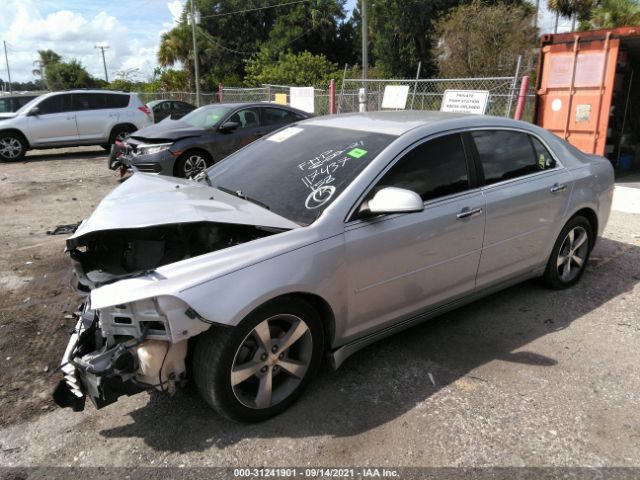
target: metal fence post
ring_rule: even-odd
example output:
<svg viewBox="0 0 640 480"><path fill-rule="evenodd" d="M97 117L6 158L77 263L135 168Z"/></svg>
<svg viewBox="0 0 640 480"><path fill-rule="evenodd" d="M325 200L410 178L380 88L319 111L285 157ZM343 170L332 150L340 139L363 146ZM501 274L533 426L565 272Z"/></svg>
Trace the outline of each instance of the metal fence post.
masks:
<svg viewBox="0 0 640 480"><path fill-rule="evenodd" d="M516 109L514 116L514 119L521 120L523 114L528 91L529 87L529 76L523 76L522 78Z"/></svg>
<svg viewBox="0 0 640 480"><path fill-rule="evenodd" d="M271 84L267 85L267 100L270 104L271 102L272 97L271 93Z"/></svg>
<svg viewBox="0 0 640 480"><path fill-rule="evenodd" d="M515 73L512 83L508 101L507 105L507 109L505 113L505 117L509 118L513 102L513 98L515 95L515 91L519 74L522 59L522 55L518 55Z"/></svg>
<svg viewBox="0 0 640 480"><path fill-rule="evenodd" d="M337 113L340 113L342 104L343 96L345 85L347 69L348 69L348 65L346 62L344 68L342 81L341 85L341 89L338 102Z"/></svg>
<svg viewBox="0 0 640 480"><path fill-rule="evenodd" d="M329 113L331 114L335 114L335 80L331 78L329 86Z"/></svg>
<svg viewBox="0 0 640 480"><path fill-rule="evenodd" d="M414 86L410 107L410 109L413 109L414 102L420 73L421 69L421 61L419 61L419 62L416 75L416 80L414 84Z"/></svg>

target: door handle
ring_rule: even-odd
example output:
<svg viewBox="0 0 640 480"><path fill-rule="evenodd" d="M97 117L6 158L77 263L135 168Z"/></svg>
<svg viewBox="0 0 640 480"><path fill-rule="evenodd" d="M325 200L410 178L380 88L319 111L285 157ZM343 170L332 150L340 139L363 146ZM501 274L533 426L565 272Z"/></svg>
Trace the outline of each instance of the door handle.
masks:
<svg viewBox="0 0 640 480"><path fill-rule="evenodd" d="M482 214L482 208L480 208L470 209L469 207L465 207L456 215L457 219L464 219L473 217Z"/></svg>
<svg viewBox="0 0 640 480"><path fill-rule="evenodd" d="M566 184L560 184L556 183L550 188L550 192L553 193L557 193L566 190L567 186Z"/></svg>
<svg viewBox="0 0 640 480"><path fill-rule="evenodd" d="M68 120L75 120L75 116L71 116L69 117L65 118Z"/></svg>

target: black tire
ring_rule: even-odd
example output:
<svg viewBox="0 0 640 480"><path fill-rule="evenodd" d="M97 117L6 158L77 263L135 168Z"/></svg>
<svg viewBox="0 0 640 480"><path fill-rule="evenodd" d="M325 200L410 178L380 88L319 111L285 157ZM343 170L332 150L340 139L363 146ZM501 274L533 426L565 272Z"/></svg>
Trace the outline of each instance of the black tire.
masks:
<svg viewBox="0 0 640 480"><path fill-rule="evenodd" d="M260 307L246 317L234 328L214 327L197 338L193 359L193 376L199 393L209 405L222 415L236 421L253 422L265 420L282 412L294 402L302 393L319 368L324 347L323 326L318 314L308 303L295 297L271 302ZM245 363L241 362L240 366L253 364L261 352L254 329L267 323L270 336L276 334L271 348L277 348L278 341L284 342L288 332L284 332L280 338L277 337L279 330L278 323L281 318L301 320L308 329L290 348L285 348L280 352L276 351L265 360L266 355L262 353L265 366L260 365L261 370L232 386L232 369L236 363L236 359L246 352ZM292 351L296 345L300 348L303 344L307 350L306 358L308 362L303 374L299 377L292 376L285 367L277 367L279 361L275 360L275 365L267 366L274 358L284 358L282 365L286 364L307 363L294 358ZM270 384L269 406L259 407L257 403L264 378L268 375ZM252 406L248 404L250 396L242 397L243 389L257 391L255 398L256 404ZM247 346L252 342L258 349L252 354ZM282 389L278 398L278 388ZM291 328L298 329L299 324Z"/></svg>
<svg viewBox="0 0 640 480"><path fill-rule="evenodd" d="M578 215L574 217L564 226L555 243L542 278L547 287L558 290L568 288L576 284L583 274L591 251L594 245L594 233L591 225L586 218ZM576 246L580 240L583 231L587 238L580 245ZM569 239L569 233L573 231L573 240ZM575 258L581 259L581 264L576 263Z"/></svg>
<svg viewBox="0 0 640 480"><path fill-rule="evenodd" d="M127 136L137 130L133 127L128 125L120 125L113 128L110 135L109 140L108 146L106 145L101 145L106 151L110 149L111 145L115 144L116 140L121 139Z"/></svg>
<svg viewBox="0 0 640 480"><path fill-rule="evenodd" d="M0 133L0 160L4 162L14 162L22 160L24 157L28 148L27 143L23 136L17 133L11 132Z"/></svg>
<svg viewBox="0 0 640 480"><path fill-rule="evenodd" d="M208 153L201 150L189 150L180 156L175 163L174 168L174 176L182 178L192 178L213 164L213 161Z"/></svg>

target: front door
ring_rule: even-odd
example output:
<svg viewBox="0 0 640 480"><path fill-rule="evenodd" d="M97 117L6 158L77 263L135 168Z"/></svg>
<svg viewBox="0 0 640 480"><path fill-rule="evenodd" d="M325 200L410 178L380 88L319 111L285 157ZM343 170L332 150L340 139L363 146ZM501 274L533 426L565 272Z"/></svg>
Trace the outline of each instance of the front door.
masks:
<svg viewBox="0 0 640 480"><path fill-rule="evenodd" d="M33 146L46 146L58 144L75 143L78 139L78 131L76 123L76 115L71 109L71 94L59 94L47 98L38 104L39 114L28 116L28 127L30 131Z"/></svg>
<svg viewBox="0 0 640 480"><path fill-rule="evenodd" d="M353 338L401 320L435 305L473 291L481 251L484 229L484 197L469 174L467 157L460 134L452 134L427 141L413 148L399 159L374 187L367 198L371 198L379 189L390 186L405 188L420 194L425 203L424 211L414 213L397 214L350 221L346 227L345 238L349 277L350 299L346 336Z"/></svg>

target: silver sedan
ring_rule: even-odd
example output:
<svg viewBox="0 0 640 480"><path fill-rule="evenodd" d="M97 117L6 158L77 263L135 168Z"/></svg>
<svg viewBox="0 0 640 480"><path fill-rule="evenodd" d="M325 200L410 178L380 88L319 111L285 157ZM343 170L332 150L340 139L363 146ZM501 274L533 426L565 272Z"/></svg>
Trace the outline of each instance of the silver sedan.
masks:
<svg viewBox="0 0 640 480"><path fill-rule="evenodd" d="M300 395L325 358L334 369L358 348L515 283L540 276L551 289L569 288L579 281L591 252L608 219L613 193L613 170L607 159L585 154L537 126L506 119L431 112L380 112L316 118L293 124L238 151L192 181L138 173L113 191L67 242L78 290L88 295L63 359L64 378L53 395L58 405L82 409L87 395L99 409L121 396L150 388L170 393L186 381L194 381L202 397L221 414L236 419L253 421L268 418L284 410Z"/></svg>

